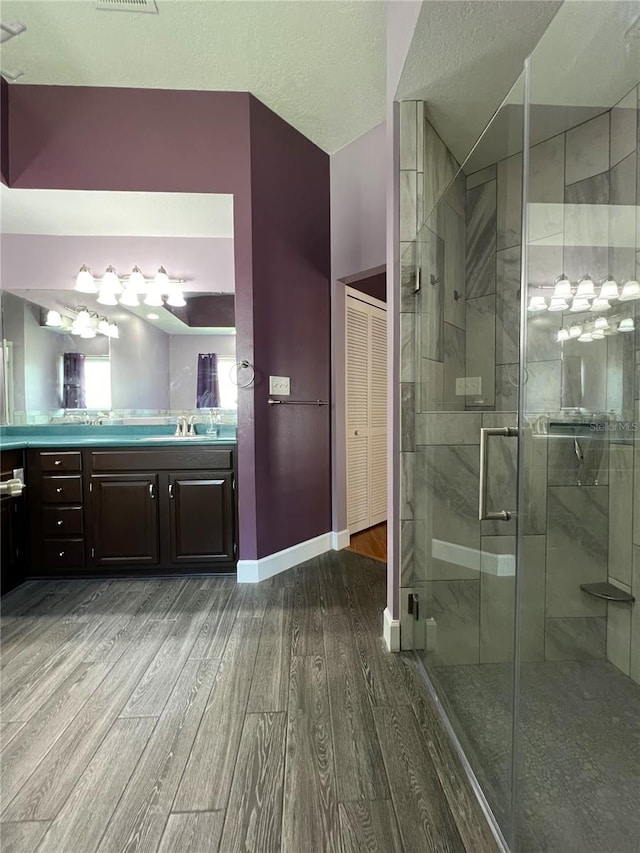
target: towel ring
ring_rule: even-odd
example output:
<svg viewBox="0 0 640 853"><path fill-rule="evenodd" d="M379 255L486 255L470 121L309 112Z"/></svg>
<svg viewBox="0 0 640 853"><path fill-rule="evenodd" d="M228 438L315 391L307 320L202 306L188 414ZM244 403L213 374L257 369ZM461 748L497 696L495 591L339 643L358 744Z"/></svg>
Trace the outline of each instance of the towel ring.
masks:
<svg viewBox="0 0 640 853"><path fill-rule="evenodd" d="M255 380L255 369L248 360L243 360L235 363L230 369L230 378L233 384L241 388L251 387ZM238 374L241 369L250 371L250 377L247 382L238 382Z"/></svg>

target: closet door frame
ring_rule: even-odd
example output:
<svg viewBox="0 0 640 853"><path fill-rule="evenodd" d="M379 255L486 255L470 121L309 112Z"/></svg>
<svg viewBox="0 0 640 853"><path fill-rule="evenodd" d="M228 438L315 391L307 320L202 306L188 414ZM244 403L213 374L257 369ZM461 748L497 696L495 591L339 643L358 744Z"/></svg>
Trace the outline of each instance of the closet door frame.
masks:
<svg viewBox="0 0 640 853"><path fill-rule="evenodd" d="M369 479L371 466L371 438L370 434L371 424L371 417L367 426L367 499L368 503L366 523L357 523L352 527L349 523L349 460L350 456L349 449L350 435L348 419L349 413L349 385L348 378L349 366L348 343L348 321L347 317L350 297L361 303L369 308L373 307L382 311L386 314L388 319L387 303L363 293L354 288L345 285L345 412L344 416L346 445L346 468L345 472L347 501L347 526L351 535L363 529L385 520L385 518L372 518L371 509L371 492ZM369 408L371 404L371 382L369 377L367 397ZM371 371L371 363L368 370ZM369 325L371 320L369 316Z"/></svg>

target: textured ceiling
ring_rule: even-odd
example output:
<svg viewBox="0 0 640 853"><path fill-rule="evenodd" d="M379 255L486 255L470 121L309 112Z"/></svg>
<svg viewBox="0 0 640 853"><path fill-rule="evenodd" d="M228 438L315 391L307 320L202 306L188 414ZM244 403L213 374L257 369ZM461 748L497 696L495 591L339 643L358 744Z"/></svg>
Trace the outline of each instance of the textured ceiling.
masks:
<svg viewBox="0 0 640 853"><path fill-rule="evenodd" d="M240 0L157 0L159 15L95 10L92 0L2 0L2 21L20 20L27 25L27 32L2 45L2 68L19 68L25 73L18 83L208 90L249 91L329 154L385 119L385 3L374 0L271 0L267 2Z"/></svg>
<svg viewBox="0 0 640 853"><path fill-rule="evenodd" d="M433 0L423 4L397 92L398 99L420 99L426 101L429 118L461 164L522 70L525 58L532 52L560 5L559 0L506 0L500 3L493 0Z"/></svg>

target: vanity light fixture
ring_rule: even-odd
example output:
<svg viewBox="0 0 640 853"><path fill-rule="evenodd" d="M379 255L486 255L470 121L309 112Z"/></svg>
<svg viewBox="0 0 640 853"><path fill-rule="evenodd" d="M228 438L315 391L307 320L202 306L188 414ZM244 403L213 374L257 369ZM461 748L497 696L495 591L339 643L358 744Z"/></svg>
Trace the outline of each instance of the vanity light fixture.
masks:
<svg viewBox="0 0 640 853"><path fill-rule="evenodd" d="M571 283L564 273L556 278L554 287L553 296L554 299L562 299L564 300L572 298L572 290Z"/></svg>
<svg viewBox="0 0 640 853"><path fill-rule="evenodd" d="M165 303L172 307L182 307L187 304L182 289L183 279L170 279L165 268L160 266L153 279L146 278L138 266L134 266L130 275L119 276L112 265L108 266L98 286L88 265L83 265L80 270L76 279L76 290L83 293L96 294L98 303L109 306L123 305L132 308L139 307L141 301L149 307L162 307Z"/></svg>
<svg viewBox="0 0 640 853"><path fill-rule="evenodd" d="M577 339L579 342L586 343L591 342L594 340L593 336L591 332L583 332L579 338Z"/></svg>
<svg viewBox="0 0 640 853"><path fill-rule="evenodd" d="M601 299L610 301L618 299L620 295L618 285L614 278L610 275L609 275L602 279L599 297Z"/></svg>
<svg viewBox="0 0 640 853"><path fill-rule="evenodd" d="M583 299L591 300L596 296L594 283L589 275L584 275L578 282L576 293L574 298Z"/></svg>
<svg viewBox="0 0 640 853"><path fill-rule="evenodd" d="M572 313L576 313L580 312L589 311L591 306L588 298L575 296L572 303L570 310Z"/></svg>
<svg viewBox="0 0 640 853"><path fill-rule="evenodd" d="M598 296L593 301L591 305L590 311L595 313L609 310L611 306L608 299Z"/></svg>
<svg viewBox="0 0 640 853"><path fill-rule="evenodd" d="M547 309L547 303L545 298L541 296L532 296L530 298L527 310L532 313L536 313L548 310Z"/></svg>
<svg viewBox="0 0 640 853"><path fill-rule="evenodd" d="M45 325L51 327L58 328L62 327L63 323L63 319L61 314L57 311L52 309L47 312L46 318Z"/></svg>
<svg viewBox="0 0 640 853"><path fill-rule="evenodd" d="M79 292L91 294L97 293L97 287L92 272L86 265L82 265L77 275L75 289Z"/></svg>
<svg viewBox="0 0 640 853"><path fill-rule="evenodd" d="M550 302L548 310L551 312L561 312L569 309L569 305L565 298L552 298Z"/></svg>
<svg viewBox="0 0 640 853"><path fill-rule="evenodd" d="M557 342L564 342L569 340L570 338L569 330L563 328L558 331L557 336Z"/></svg>
<svg viewBox="0 0 640 853"><path fill-rule="evenodd" d="M594 323L594 330L604 332L609 328L609 324L606 318L601 316L596 319Z"/></svg>
<svg viewBox="0 0 640 853"><path fill-rule="evenodd" d="M619 297L620 301L629 301L637 299L640 299L640 283L635 280L628 280L623 286L622 291Z"/></svg>
<svg viewBox="0 0 640 853"><path fill-rule="evenodd" d="M635 328L634 318L628 317L630 318L625 318L619 323L618 330L621 332L634 332Z"/></svg>
<svg viewBox="0 0 640 853"><path fill-rule="evenodd" d="M574 339L579 338L582 334L583 330L581 325L577 324L572 324L569 329L569 338Z"/></svg>

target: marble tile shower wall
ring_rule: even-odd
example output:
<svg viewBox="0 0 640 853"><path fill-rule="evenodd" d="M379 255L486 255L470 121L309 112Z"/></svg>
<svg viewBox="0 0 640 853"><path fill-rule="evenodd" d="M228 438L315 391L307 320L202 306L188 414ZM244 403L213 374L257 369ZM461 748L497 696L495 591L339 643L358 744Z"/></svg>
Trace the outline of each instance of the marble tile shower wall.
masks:
<svg viewBox="0 0 640 853"><path fill-rule="evenodd" d="M438 627L437 647L430 655L435 663L452 664L509 660L514 616L513 578L459 565L463 560L444 561L433 555L434 539L486 555L515 553L514 523L477 522L479 427L513 423L517 399L522 157L518 154L450 184L459 166L426 120L422 102L402 103L401 165L404 173L402 206L403 424L402 586L420 590ZM580 583L609 579L640 597L640 441L612 439L578 487L571 441L527 436L527 496L523 576L522 649L524 660L606 658L640 682L640 607L600 603L580 591ZM588 271L594 279L610 272L621 280L640 273L640 254L609 239L609 247L590 244L588 236L593 205L638 205L638 90L634 90L614 110L531 148L532 241L529 248L529 280L548 284L563 270L573 281ZM548 312L529 321L528 406L530 413L560 412L569 379L555 335L564 317ZM604 408L616 410L624 420L640 422L640 334L607 339ZM493 509L515 504L515 442L499 438L491 448L489 497ZM456 379L481 376L481 394L466 397L456 394ZM422 289L414 295L416 264L421 267ZM635 387L631 372L621 367L635 362ZM634 302L624 306L633 315Z"/></svg>

